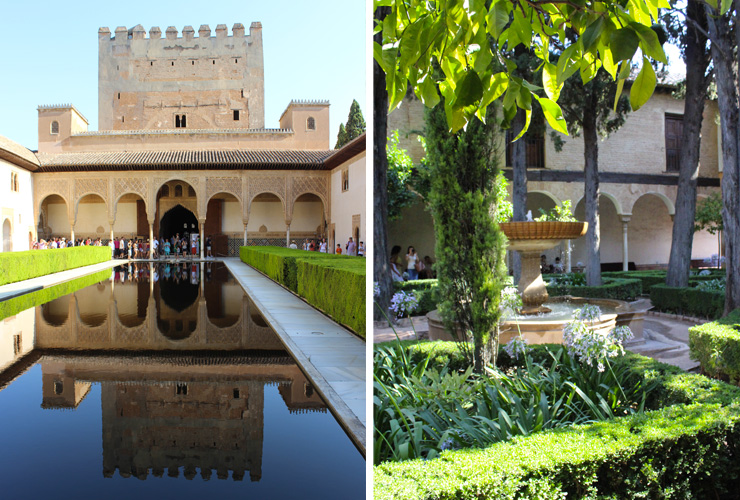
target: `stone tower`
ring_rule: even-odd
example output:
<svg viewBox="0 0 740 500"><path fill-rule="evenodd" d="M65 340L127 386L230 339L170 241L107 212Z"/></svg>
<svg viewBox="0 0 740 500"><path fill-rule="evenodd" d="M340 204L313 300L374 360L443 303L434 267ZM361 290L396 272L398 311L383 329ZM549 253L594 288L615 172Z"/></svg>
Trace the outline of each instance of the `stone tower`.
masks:
<svg viewBox="0 0 740 500"><path fill-rule="evenodd" d="M260 129L264 127L264 68L261 23L257 22L251 24L248 36L242 23L233 24L232 36L228 36L226 25L219 24L213 37L209 25L201 25L196 38L193 26L186 26L179 37L176 27L168 27L163 38L159 27L151 27L148 38L141 24L131 28L117 27L112 38L109 28L99 28L99 130L206 129Z"/></svg>

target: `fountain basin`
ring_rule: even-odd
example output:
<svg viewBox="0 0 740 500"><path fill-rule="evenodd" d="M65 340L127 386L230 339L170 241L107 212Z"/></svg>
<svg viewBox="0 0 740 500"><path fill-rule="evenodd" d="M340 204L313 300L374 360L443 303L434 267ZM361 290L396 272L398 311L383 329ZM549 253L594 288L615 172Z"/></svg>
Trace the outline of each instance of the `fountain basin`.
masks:
<svg viewBox="0 0 740 500"><path fill-rule="evenodd" d="M504 322L501 328L499 339L501 344L505 344L521 333L530 345L535 344L552 343L559 344L563 342L563 328L572 318L572 313L565 315L562 310L567 306L571 311L579 308L586 304L598 305L603 310L600 319L594 323L594 327L597 331L608 332L616 326L629 326L635 337L626 343L627 346L643 343L643 323L645 310L634 310L628 302L612 299L585 298L566 296L559 296L551 298L547 304L554 312L540 315L526 315L514 320ZM446 329L436 309L427 314L429 329L429 336L431 340L455 340L451 334Z"/></svg>

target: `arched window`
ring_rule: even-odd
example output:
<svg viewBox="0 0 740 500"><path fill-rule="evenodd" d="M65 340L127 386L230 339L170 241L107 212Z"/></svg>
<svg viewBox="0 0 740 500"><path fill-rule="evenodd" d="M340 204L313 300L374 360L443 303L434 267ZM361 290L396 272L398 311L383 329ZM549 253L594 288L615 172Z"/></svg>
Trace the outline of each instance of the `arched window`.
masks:
<svg viewBox="0 0 740 500"><path fill-rule="evenodd" d="M161 196L164 197L169 197L169 186L165 185L164 185L161 190Z"/></svg>
<svg viewBox="0 0 740 500"><path fill-rule="evenodd" d="M56 121L52 121L51 126L50 133L53 134L59 134L59 123Z"/></svg>
<svg viewBox="0 0 740 500"><path fill-rule="evenodd" d="M183 191L182 185L179 184L175 186L175 197L182 197Z"/></svg>
<svg viewBox="0 0 740 500"><path fill-rule="evenodd" d="M307 130L315 130L316 128L315 119L312 117L308 117L307 122Z"/></svg>
<svg viewBox="0 0 740 500"><path fill-rule="evenodd" d="M14 189L17 193L19 190L19 185L18 178L18 174L15 174L14 179Z"/></svg>
<svg viewBox="0 0 740 500"><path fill-rule="evenodd" d="M182 114L184 115L175 115L175 128L186 128L186 115Z"/></svg>
<svg viewBox="0 0 740 500"><path fill-rule="evenodd" d="M191 197L195 197L196 195L194 190L192 186L188 186L188 196Z"/></svg>

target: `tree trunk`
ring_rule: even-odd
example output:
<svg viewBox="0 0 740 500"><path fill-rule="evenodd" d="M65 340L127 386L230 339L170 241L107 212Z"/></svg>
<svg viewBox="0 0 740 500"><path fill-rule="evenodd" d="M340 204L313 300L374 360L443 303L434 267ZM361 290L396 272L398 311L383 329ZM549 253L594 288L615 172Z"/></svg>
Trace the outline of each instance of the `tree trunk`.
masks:
<svg viewBox="0 0 740 500"><path fill-rule="evenodd" d="M738 201L740 195L738 181L738 148L740 144L738 116L739 101L738 94L737 56L734 51L737 41L732 38L733 34L730 28L730 18L735 17L740 1L735 0L729 14L722 16L716 16L714 9L706 5L707 21L712 42L711 49L716 78L722 140L723 174L722 183L724 242L726 263L725 314L740 306L740 278L733 270L740 264L740 207ZM740 38L740 30L735 29L734 36Z"/></svg>
<svg viewBox="0 0 740 500"><path fill-rule="evenodd" d="M386 153L387 131L388 99L385 83L385 74L376 61L373 61L374 94L373 113L374 149L374 195L373 218L373 273L374 281L378 283L380 290L380 296L376 298L377 305L374 309L374 320L381 320L385 318L384 313L387 313L392 293L392 284L387 243L387 208L388 204L387 195L387 158ZM381 22L390 12L390 7L379 7L375 12L375 18ZM378 33L374 37L375 42L382 44L382 33Z"/></svg>
<svg viewBox="0 0 740 500"><path fill-rule="evenodd" d="M512 144L511 158L513 179L512 184L512 202L513 208L512 221L526 221L526 215L527 189L526 146L524 136ZM511 250L510 255L514 278L514 283L517 284L521 275L521 260L518 252ZM511 128L513 137L518 136L525 124L525 115L523 111L519 110L512 121Z"/></svg>
<svg viewBox="0 0 740 500"><path fill-rule="evenodd" d="M598 97L593 91L588 94L583 116L584 160L585 177L584 186L585 212L588 225L586 240L587 251L586 270L586 276L587 286L600 286L602 283L600 265L600 233L599 210L599 185L598 162L598 142L596 122L596 109L595 101Z"/></svg>
<svg viewBox="0 0 740 500"><path fill-rule="evenodd" d="M707 40L691 22L687 22L685 42L686 90L681 149L679 161L679 176L671 247L666 284L673 287L684 287L688 286L692 250L696 205L696 197L701 139L701 128L708 80L705 76L707 65L705 50ZM700 25L707 25L704 21L703 4L693 0L689 0L687 8L687 17Z"/></svg>

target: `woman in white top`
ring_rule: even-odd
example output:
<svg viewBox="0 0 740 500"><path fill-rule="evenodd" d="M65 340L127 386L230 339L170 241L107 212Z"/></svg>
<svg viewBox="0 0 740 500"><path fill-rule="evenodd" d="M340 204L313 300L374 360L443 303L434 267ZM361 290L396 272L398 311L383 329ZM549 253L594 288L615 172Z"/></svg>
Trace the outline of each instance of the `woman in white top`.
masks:
<svg viewBox="0 0 740 500"><path fill-rule="evenodd" d="M407 264L407 272L410 280L418 280L418 272L416 268L416 264L418 260L418 256L413 246L409 246L408 251L406 256Z"/></svg>
<svg viewBox="0 0 740 500"><path fill-rule="evenodd" d="M326 253L327 251L327 243L325 238L323 238L320 244L319 251L321 253Z"/></svg>

